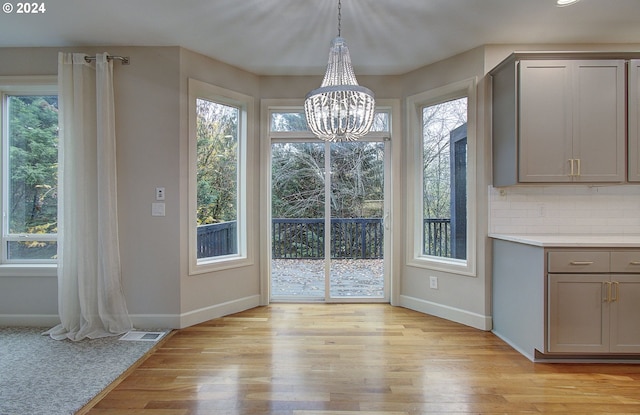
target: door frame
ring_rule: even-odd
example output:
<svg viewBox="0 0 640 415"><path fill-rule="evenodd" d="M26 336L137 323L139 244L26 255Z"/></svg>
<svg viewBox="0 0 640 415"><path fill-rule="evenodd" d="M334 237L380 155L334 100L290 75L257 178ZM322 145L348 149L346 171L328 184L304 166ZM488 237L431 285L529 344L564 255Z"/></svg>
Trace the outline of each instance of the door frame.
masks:
<svg viewBox="0 0 640 415"><path fill-rule="evenodd" d="M394 99L377 100L377 108L387 110L390 116L390 131L383 133L368 133L372 141L385 141L385 225L384 275L385 281L385 294L383 298L330 298L329 292L325 292L325 302L343 302L348 299L352 302L388 302L394 305L399 304L400 270L400 262L394 258L402 258L399 248L401 244L400 231L403 225L398 216L402 210L400 194L401 186L400 176L401 144L400 100ZM268 305L271 300L270 286L271 270L271 148L272 142L291 142L290 134L270 133L270 115L272 111L301 110L304 104L303 99L261 99L261 105L259 150L260 165L259 171L260 195L260 273L259 277L260 289L260 305ZM301 132L296 135L305 141L315 141L323 143L310 132Z"/></svg>

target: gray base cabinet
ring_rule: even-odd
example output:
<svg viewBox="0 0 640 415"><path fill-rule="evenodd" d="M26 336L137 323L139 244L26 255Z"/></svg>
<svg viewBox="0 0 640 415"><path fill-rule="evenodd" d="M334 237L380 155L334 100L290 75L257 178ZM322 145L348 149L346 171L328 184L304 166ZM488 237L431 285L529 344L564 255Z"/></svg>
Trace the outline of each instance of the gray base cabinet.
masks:
<svg viewBox="0 0 640 415"><path fill-rule="evenodd" d="M531 359L620 357L640 359L640 250L620 248L616 249L545 248L498 240L494 240L493 306L494 332Z"/></svg>

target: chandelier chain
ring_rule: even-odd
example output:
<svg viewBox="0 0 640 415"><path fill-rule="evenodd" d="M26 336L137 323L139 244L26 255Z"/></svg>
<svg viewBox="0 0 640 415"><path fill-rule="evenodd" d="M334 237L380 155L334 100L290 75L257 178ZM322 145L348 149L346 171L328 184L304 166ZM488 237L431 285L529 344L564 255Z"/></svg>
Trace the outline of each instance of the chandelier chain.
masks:
<svg viewBox="0 0 640 415"><path fill-rule="evenodd" d="M339 0L338 3L338 37L342 36L341 35L341 0Z"/></svg>

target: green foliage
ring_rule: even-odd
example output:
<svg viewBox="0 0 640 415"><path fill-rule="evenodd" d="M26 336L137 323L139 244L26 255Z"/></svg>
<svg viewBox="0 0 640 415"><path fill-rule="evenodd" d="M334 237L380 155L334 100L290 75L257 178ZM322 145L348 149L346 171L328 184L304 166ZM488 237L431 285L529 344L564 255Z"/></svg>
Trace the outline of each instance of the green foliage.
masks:
<svg viewBox="0 0 640 415"><path fill-rule="evenodd" d="M10 96L8 109L9 127L9 233L47 234L57 232L57 188L58 150L58 96Z"/></svg>
<svg viewBox="0 0 640 415"><path fill-rule="evenodd" d="M197 220L200 225L229 221L237 219L238 160L238 132L239 112L236 108L201 99L197 99L197 117L196 121L197 135Z"/></svg>

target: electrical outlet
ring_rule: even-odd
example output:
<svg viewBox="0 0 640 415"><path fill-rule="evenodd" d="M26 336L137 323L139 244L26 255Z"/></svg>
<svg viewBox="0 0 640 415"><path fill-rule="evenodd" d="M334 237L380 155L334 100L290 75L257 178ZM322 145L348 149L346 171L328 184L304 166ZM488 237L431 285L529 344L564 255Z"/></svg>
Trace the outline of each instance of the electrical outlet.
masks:
<svg viewBox="0 0 640 415"><path fill-rule="evenodd" d="M504 189L499 189L499 200L503 201L507 199L507 191Z"/></svg>
<svg viewBox="0 0 640 415"><path fill-rule="evenodd" d="M438 288L438 277L434 276L430 276L429 279L429 284L431 289L433 289L437 290Z"/></svg>

